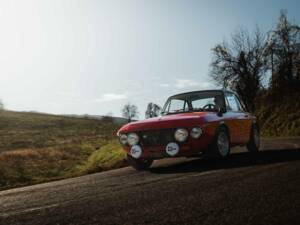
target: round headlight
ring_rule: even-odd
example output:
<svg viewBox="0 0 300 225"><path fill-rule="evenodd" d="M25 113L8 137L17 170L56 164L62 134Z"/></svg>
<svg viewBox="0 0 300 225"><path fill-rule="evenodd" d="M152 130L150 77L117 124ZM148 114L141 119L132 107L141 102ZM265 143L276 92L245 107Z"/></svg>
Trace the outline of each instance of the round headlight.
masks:
<svg viewBox="0 0 300 225"><path fill-rule="evenodd" d="M133 146L134 145L138 144L139 140L139 138L137 134L135 133L129 133L128 136L127 140L129 145Z"/></svg>
<svg viewBox="0 0 300 225"><path fill-rule="evenodd" d="M176 141L181 142L183 142L187 140L188 136L188 131L185 129L179 128L181 129L177 129L175 132L175 135L174 136L176 140Z"/></svg>
<svg viewBox="0 0 300 225"><path fill-rule="evenodd" d="M199 138L202 134L203 132L201 128L199 127L194 127L191 131L190 133L191 137L195 138L195 139Z"/></svg>
<svg viewBox="0 0 300 225"><path fill-rule="evenodd" d="M127 135L123 134L121 135L120 135L119 139L121 144L124 145L126 145L128 141L127 139Z"/></svg>
<svg viewBox="0 0 300 225"><path fill-rule="evenodd" d="M138 158L142 155L142 149L139 145L135 145L131 147L130 153L132 157L137 159Z"/></svg>

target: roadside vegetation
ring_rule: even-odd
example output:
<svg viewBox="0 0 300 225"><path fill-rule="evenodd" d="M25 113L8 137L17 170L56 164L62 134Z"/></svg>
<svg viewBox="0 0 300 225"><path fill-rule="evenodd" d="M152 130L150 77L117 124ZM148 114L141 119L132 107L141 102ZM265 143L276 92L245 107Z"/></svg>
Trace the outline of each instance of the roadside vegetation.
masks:
<svg viewBox="0 0 300 225"><path fill-rule="evenodd" d="M211 78L220 86L228 87L236 92L243 101L249 111L257 115L261 127L262 135L267 136L300 136L300 106L299 102L300 92L300 27L296 24L289 21L286 12L282 11L275 28L265 33L258 28L251 32L245 29L241 28L235 31L229 40L218 44L212 49L213 57L211 65Z"/></svg>
<svg viewBox="0 0 300 225"><path fill-rule="evenodd" d="M297 92L286 94L283 92L277 94L279 95L264 93L266 94L262 95L257 103L257 107L256 114L259 119L260 124L261 128L261 135L271 137L280 137L287 136L291 137L295 136L300 137L300 93Z"/></svg>
<svg viewBox="0 0 300 225"><path fill-rule="evenodd" d="M117 140L113 140L99 149L93 152L84 163L80 165L76 170L80 172L78 173L84 174L98 172L122 167L127 165L126 158L126 153L120 148L120 144Z"/></svg>
<svg viewBox="0 0 300 225"><path fill-rule="evenodd" d="M15 112L2 110L0 113L0 189L21 185L38 183L56 179L60 179L120 167L125 165L124 156L116 139L115 134L120 125L115 123L111 120L100 120L84 118L76 118L34 113Z"/></svg>

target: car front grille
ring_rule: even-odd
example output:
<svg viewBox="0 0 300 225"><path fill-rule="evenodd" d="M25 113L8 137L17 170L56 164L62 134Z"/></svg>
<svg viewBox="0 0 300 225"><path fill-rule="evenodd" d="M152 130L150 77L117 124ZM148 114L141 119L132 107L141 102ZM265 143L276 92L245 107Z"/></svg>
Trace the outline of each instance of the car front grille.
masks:
<svg viewBox="0 0 300 225"><path fill-rule="evenodd" d="M170 142L172 142L176 139L174 139L174 134L175 130L173 129L170 129L166 130L156 130L139 132L139 135L141 139L142 144L147 147L153 146L166 145Z"/></svg>

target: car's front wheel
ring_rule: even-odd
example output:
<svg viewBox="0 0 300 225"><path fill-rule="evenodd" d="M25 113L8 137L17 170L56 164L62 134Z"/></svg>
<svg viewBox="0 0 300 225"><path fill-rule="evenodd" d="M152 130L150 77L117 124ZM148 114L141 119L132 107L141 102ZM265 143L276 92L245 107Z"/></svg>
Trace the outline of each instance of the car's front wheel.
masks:
<svg viewBox="0 0 300 225"><path fill-rule="evenodd" d="M129 164L130 165L135 169L139 171L143 171L149 169L150 166L152 165L153 161L152 159L136 159L131 156L132 155L127 155L127 160Z"/></svg>
<svg viewBox="0 0 300 225"><path fill-rule="evenodd" d="M210 158L212 157L223 158L227 158L230 154L230 138L227 129L224 127L219 127L219 128L212 143L210 147L205 155Z"/></svg>

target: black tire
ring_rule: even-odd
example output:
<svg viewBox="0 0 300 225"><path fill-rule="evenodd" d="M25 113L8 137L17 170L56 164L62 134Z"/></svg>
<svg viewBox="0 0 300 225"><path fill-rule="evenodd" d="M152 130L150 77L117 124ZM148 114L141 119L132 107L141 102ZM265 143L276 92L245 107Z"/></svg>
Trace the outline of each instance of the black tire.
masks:
<svg viewBox="0 0 300 225"><path fill-rule="evenodd" d="M207 150L204 155L207 158L223 158L223 159L227 158L230 154L230 137L227 129L223 126L222 126L220 127L219 127L214 138L213 142L212 142ZM224 148L221 149L220 143L220 139L224 140ZM226 150L225 148L226 145ZM226 142L228 143L225 143Z"/></svg>
<svg viewBox="0 0 300 225"><path fill-rule="evenodd" d="M257 153L259 151L260 145L260 135L259 130L257 126L257 125L254 124L251 129L249 142L247 144L247 148L250 153Z"/></svg>
<svg viewBox="0 0 300 225"><path fill-rule="evenodd" d="M152 165L153 161L152 159L146 159L142 160L140 159L136 159L129 155L127 155L127 160L129 164L130 165L135 169L139 171L143 171L148 170L151 165Z"/></svg>

